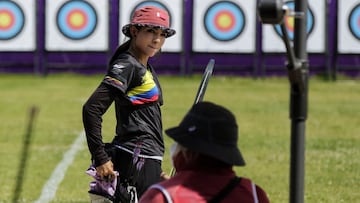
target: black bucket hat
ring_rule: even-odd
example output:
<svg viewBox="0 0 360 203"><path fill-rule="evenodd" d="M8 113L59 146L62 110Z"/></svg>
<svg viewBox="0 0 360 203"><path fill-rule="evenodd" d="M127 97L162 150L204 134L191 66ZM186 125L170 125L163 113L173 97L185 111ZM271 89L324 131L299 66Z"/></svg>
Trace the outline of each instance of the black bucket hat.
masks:
<svg viewBox="0 0 360 203"><path fill-rule="evenodd" d="M245 162L240 151L237 146L238 136L238 126L234 115L228 110L221 106L208 102L199 102L193 106L183 119L179 126L168 129L165 132L178 143L190 150L196 152L212 157L231 165L244 166Z"/></svg>

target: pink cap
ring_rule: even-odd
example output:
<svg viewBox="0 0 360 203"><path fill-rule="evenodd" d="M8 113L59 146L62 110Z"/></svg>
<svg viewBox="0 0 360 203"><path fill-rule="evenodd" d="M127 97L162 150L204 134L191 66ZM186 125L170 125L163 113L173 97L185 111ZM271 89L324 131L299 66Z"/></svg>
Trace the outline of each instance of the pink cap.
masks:
<svg viewBox="0 0 360 203"><path fill-rule="evenodd" d="M122 32L127 36L130 37L130 25L151 26L158 27L163 30L167 32L167 37L169 37L175 34L175 30L174 30L170 28L169 15L167 11L155 6L146 6L140 8L135 11L132 17L131 23L126 25L122 28Z"/></svg>

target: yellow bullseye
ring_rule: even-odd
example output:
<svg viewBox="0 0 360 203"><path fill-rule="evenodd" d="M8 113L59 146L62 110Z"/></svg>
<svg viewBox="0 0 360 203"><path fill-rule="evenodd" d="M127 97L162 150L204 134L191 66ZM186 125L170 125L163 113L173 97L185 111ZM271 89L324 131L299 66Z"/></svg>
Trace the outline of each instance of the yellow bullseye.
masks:
<svg viewBox="0 0 360 203"><path fill-rule="evenodd" d="M295 20L294 17L286 17L285 20L285 24L288 30L293 31L294 31L295 22L294 24Z"/></svg>
<svg viewBox="0 0 360 203"><path fill-rule="evenodd" d="M0 28L5 28L10 27L12 23L12 19L10 15L8 13L4 12L0 12Z"/></svg>
<svg viewBox="0 0 360 203"><path fill-rule="evenodd" d="M72 27L77 28L83 27L86 23L86 19L84 15L79 12L76 12L72 13L69 17L69 22Z"/></svg>
<svg viewBox="0 0 360 203"><path fill-rule="evenodd" d="M222 15L221 14L217 20L217 24L221 27L225 29L230 27L232 23L232 19L229 15L223 14Z"/></svg>

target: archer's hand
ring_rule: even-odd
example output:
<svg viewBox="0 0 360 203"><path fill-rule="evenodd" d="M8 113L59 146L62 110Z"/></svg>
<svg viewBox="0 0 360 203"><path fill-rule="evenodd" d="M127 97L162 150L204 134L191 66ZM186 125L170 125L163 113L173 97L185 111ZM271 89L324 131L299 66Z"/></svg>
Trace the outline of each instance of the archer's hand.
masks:
<svg viewBox="0 0 360 203"><path fill-rule="evenodd" d="M110 160L105 163L104 164L97 167L96 168L97 174L102 178L105 180L110 181L114 180L114 179L116 176L114 172L112 160L111 162Z"/></svg>
<svg viewBox="0 0 360 203"><path fill-rule="evenodd" d="M170 179L170 176L168 175L164 172L163 171L160 175L160 180L162 181Z"/></svg>

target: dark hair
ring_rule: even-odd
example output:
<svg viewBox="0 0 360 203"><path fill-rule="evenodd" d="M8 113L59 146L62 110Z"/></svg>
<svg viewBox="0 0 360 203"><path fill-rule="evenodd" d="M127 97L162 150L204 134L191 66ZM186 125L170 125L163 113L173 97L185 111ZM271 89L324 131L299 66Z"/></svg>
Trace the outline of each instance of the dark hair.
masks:
<svg viewBox="0 0 360 203"><path fill-rule="evenodd" d="M110 65L117 59L120 54L125 52L129 50L132 38L131 38L125 42L118 47L115 52L112 56L109 62Z"/></svg>
<svg viewBox="0 0 360 203"><path fill-rule="evenodd" d="M132 38L131 36L130 39L126 41L117 48L115 52L112 56L109 62L110 65L115 61L120 54L125 52L129 50ZM139 30L144 26L139 25L132 25L138 30Z"/></svg>
<svg viewBox="0 0 360 203"><path fill-rule="evenodd" d="M111 65L118 57L121 53L124 53L129 50L131 43L131 42L133 38L131 36L130 39L126 41L122 44L116 49L114 54L112 56L109 62L109 65ZM137 24L135 24L131 26L133 26L138 30L140 30L144 28L145 27L153 27L157 29L159 28L157 27L152 26ZM156 54L158 57L161 52L161 48L158 53Z"/></svg>

